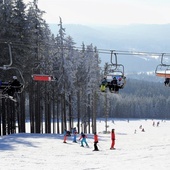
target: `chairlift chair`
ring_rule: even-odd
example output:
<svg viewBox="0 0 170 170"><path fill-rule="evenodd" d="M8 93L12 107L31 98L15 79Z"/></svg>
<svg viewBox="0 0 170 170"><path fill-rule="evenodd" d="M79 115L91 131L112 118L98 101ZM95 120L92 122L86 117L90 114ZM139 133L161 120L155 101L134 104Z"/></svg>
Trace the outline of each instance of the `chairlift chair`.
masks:
<svg viewBox="0 0 170 170"><path fill-rule="evenodd" d="M170 85L170 64L165 63L165 54L163 53L161 57L161 64L157 65L155 72L156 76L160 77L165 78L164 85L169 87Z"/></svg>
<svg viewBox="0 0 170 170"><path fill-rule="evenodd" d="M122 64L118 64L117 59L117 54L112 51L111 52L111 66L109 72L109 76L111 75L113 80L114 76L119 82L121 79L122 83L121 81L122 84L120 86L121 89L125 86L126 78L124 75L124 66ZM113 62L113 53L115 57L115 62Z"/></svg>
<svg viewBox="0 0 170 170"><path fill-rule="evenodd" d="M17 75L14 76L17 76L20 81L20 84L22 85L18 86L12 86L10 85L10 81L8 80L3 81L1 77L0 79L0 90L2 91L1 98L7 98L8 96L9 95L5 94L5 91L8 91L6 90L12 87L14 90L15 88L15 92L18 93L22 93L25 85L25 82L23 76L21 72L18 68L14 67L11 67L12 63L13 63L12 60L12 56L11 47L10 43L3 43L8 45L9 55L10 60L9 64L1 66L0 65L0 70L2 70L8 73L6 74L9 75L11 74L12 76L14 73L14 71Z"/></svg>
<svg viewBox="0 0 170 170"><path fill-rule="evenodd" d="M156 76L166 78L170 78L170 65L165 65L159 64L156 68L155 72Z"/></svg>
<svg viewBox="0 0 170 170"><path fill-rule="evenodd" d="M56 80L54 76L50 75L40 74L33 74L32 77L34 81L55 81Z"/></svg>
<svg viewBox="0 0 170 170"><path fill-rule="evenodd" d="M114 53L115 57L115 63L113 63L113 51L111 51L111 64L108 65L107 74L105 74L105 77L107 81L107 87L110 87L111 86L111 82L113 79L115 77L119 83L121 80L121 84L116 85L118 86L118 89L123 89L124 86L126 81L126 77L124 75L124 66L122 64L118 64L117 61L117 55L118 54Z"/></svg>
<svg viewBox="0 0 170 170"><path fill-rule="evenodd" d="M40 71L43 63L43 61L37 61L34 63L34 67L32 69L32 73L31 78L32 76L33 81L37 81L46 82L56 81L57 79L52 75L40 73L38 73L42 71Z"/></svg>

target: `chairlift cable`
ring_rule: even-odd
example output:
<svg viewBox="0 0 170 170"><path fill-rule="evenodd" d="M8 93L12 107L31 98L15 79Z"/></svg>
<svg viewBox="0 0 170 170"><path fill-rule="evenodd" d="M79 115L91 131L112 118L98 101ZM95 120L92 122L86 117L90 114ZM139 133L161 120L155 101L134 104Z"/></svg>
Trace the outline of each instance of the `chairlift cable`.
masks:
<svg viewBox="0 0 170 170"><path fill-rule="evenodd" d="M167 56L170 56L170 53L162 52L154 52L140 51L124 50L108 49L97 49L97 53L106 54L111 54L113 52L119 55L130 55L134 56L137 55L152 56L156 55L161 56L163 54ZM31 45L27 43L29 42L22 42L24 41L20 42L14 41L10 43L12 46L23 46L33 48L38 48L38 46L36 45ZM55 44L47 43L49 44L45 43L47 44L42 44L42 46L56 47L56 45ZM79 47L73 46L73 49L80 51L82 51L82 47ZM0 44L8 43L7 44L10 42L7 41L3 41L3 43L0 39ZM69 48L65 46L61 47L64 49L68 49L69 51ZM91 51L89 52L96 52L93 50ZM57 48L58 49L60 49L59 45Z"/></svg>

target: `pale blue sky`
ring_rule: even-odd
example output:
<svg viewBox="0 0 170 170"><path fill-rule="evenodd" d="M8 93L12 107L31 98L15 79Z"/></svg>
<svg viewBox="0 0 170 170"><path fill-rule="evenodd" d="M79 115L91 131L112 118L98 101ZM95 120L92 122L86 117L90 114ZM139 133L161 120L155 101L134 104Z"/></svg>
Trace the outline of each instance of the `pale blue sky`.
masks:
<svg viewBox="0 0 170 170"><path fill-rule="evenodd" d="M71 23L72 24L78 24L89 25L93 24L102 25L106 24L109 25L120 25L141 23L144 24L165 24L170 23L170 0L38 0L38 7L46 12L44 19L49 23L59 23L59 15L65 24ZM24 0L25 3L34 1L32 0Z"/></svg>

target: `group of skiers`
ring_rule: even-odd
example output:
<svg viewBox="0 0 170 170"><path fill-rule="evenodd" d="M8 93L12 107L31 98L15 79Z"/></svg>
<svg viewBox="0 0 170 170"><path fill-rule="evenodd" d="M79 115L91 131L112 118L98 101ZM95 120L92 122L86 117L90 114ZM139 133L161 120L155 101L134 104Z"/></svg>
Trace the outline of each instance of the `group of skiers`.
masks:
<svg viewBox="0 0 170 170"><path fill-rule="evenodd" d="M80 136L78 140L79 140L81 144L81 145L79 146L84 147L84 143L86 146L86 147L90 147L89 146L86 140L87 136L85 133L81 132ZM112 150L116 148L114 148L115 144L115 133L114 129L112 129L111 134L111 145L110 149ZM96 132L94 132L94 137L93 135L94 143L94 150L92 151L99 151L97 144L98 144L98 136ZM73 142L77 143L77 131L75 126L72 130L73 138ZM63 143L67 143L66 140L67 140L67 136L69 136L68 133L68 132L65 128L64 135L64 139Z"/></svg>
<svg viewBox="0 0 170 170"><path fill-rule="evenodd" d="M100 88L101 91L104 92L106 91L106 87L109 87L109 91L111 92L115 92L115 93L119 91L119 89L123 88L123 87L125 83L125 77L120 77L122 76L118 77L115 76L111 81L112 82L108 82L106 77L104 77L101 83Z"/></svg>

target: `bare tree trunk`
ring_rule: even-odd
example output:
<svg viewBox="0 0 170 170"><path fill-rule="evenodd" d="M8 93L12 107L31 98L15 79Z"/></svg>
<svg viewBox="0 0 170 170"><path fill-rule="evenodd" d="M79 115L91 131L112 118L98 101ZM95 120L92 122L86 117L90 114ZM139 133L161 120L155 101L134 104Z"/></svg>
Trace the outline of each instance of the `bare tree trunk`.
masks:
<svg viewBox="0 0 170 170"><path fill-rule="evenodd" d="M93 102L94 100L93 107L93 130L92 128L93 133L96 132L97 128L96 127L96 107L97 109L96 104L97 106L97 100L96 102L97 99L97 95L95 91L94 93L94 97Z"/></svg>
<svg viewBox="0 0 170 170"><path fill-rule="evenodd" d="M66 112L66 102L65 97L65 93L64 91L63 98L63 127L64 129L62 130L67 129L67 125ZM64 132L63 130L62 132Z"/></svg>
<svg viewBox="0 0 170 170"><path fill-rule="evenodd" d="M77 123L78 133L80 133L80 91L78 91L77 94Z"/></svg>
<svg viewBox="0 0 170 170"><path fill-rule="evenodd" d="M91 113L90 104L90 93L88 96L88 106L87 110L88 118L88 132L90 133L91 132L90 119L90 111Z"/></svg>
<svg viewBox="0 0 170 170"><path fill-rule="evenodd" d="M57 133L56 132L56 121L55 123L56 119L55 108L55 100L54 93L55 95L54 87L53 85L53 96L52 94L53 102L52 104L53 108L52 106L53 119L53 134Z"/></svg>
<svg viewBox="0 0 170 170"><path fill-rule="evenodd" d="M36 133L40 133L40 97L41 99L40 94L40 86L39 82L37 82L36 89L36 100L35 109L36 107L35 112L35 125L36 127L35 126Z"/></svg>
<svg viewBox="0 0 170 170"><path fill-rule="evenodd" d="M31 133L34 133L34 125L35 123L34 120L35 122L34 117L35 108L34 110L35 106L35 102L34 91L35 85L34 87L33 81L31 86L30 84L29 95L29 104L30 118L30 129Z"/></svg>
<svg viewBox="0 0 170 170"><path fill-rule="evenodd" d="M25 109L25 92L22 92L20 96L20 119L21 123L20 124L20 128L21 130L20 131L21 133L25 133L26 132L25 125L26 116Z"/></svg>
<svg viewBox="0 0 170 170"><path fill-rule="evenodd" d="M57 95L57 134L61 133L60 132L59 119L59 95Z"/></svg>
<svg viewBox="0 0 170 170"><path fill-rule="evenodd" d="M72 115L72 111L71 107L72 109L71 100L71 95L69 95L69 129L71 132L72 127L73 129L72 124L72 118L73 120Z"/></svg>
<svg viewBox="0 0 170 170"><path fill-rule="evenodd" d="M48 100L47 104L48 108L48 133L51 133L51 104L50 97L50 93L48 92L47 96Z"/></svg>
<svg viewBox="0 0 170 170"><path fill-rule="evenodd" d="M6 135L6 129L7 117L6 113L8 112L6 110L7 108L5 99L2 99L2 135Z"/></svg>

